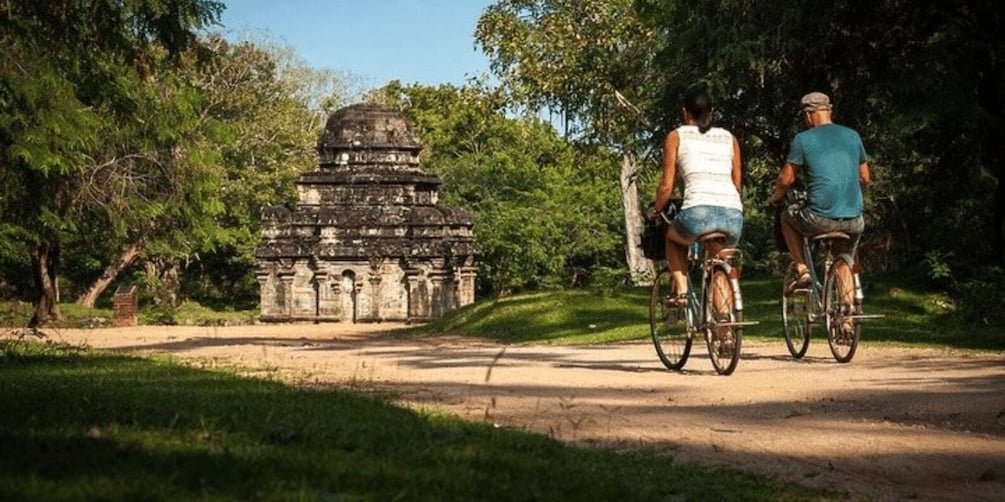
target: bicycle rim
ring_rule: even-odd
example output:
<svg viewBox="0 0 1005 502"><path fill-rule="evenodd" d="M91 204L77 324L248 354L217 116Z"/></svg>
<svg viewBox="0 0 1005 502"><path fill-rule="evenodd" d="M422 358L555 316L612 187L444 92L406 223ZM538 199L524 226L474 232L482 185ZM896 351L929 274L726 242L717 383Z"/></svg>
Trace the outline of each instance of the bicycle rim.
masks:
<svg viewBox="0 0 1005 502"><path fill-rule="evenodd" d="M688 327L691 318L689 309L677 307L668 306L666 300L674 294L672 279L669 272L664 269L655 279L653 283L649 308L651 335L659 358L666 367L672 370L680 370L686 362L690 353L692 342Z"/></svg>
<svg viewBox="0 0 1005 502"><path fill-rule="evenodd" d="M826 275L824 290L824 301L825 323L829 346L834 357L840 363L850 362L856 352L860 334L860 327L859 320L853 316L854 312L854 304L852 298L854 288L850 264L844 258L837 258Z"/></svg>
<svg viewBox="0 0 1005 502"><path fill-rule="evenodd" d="M795 262L792 262L786 271L782 285L782 314L784 338L789 351L793 358L800 359L806 354L813 324L809 321L813 305L810 291L786 295L786 286L798 277L798 273Z"/></svg>
<svg viewBox="0 0 1005 502"><path fill-rule="evenodd" d="M710 358L717 373L724 375L730 375L738 364L742 341L742 330L741 326L722 325L721 323L742 322L742 312L735 310L733 284L724 268L716 267L712 272L707 283L703 309L705 313L706 326L705 333Z"/></svg>

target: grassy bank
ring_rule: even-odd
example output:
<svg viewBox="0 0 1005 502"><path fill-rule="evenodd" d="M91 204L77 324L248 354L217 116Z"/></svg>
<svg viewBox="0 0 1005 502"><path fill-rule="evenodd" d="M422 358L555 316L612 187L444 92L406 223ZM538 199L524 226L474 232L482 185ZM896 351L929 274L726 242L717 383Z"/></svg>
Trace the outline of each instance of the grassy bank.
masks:
<svg viewBox="0 0 1005 502"><path fill-rule="evenodd" d="M638 288L614 290L574 290L527 294L480 302L452 312L440 319L409 331L418 334L461 334L512 343L604 343L648 338L648 289ZM866 311L872 314L882 314L884 318L863 320L862 343L894 343L985 350L1005 350L1005 337L1000 326L963 322L955 314L951 298L942 293L913 290L893 278L875 277L867 284ZM781 280L760 278L742 280L746 320L757 320L759 324L745 328L744 337L781 340L782 328L780 313Z"/></svg>

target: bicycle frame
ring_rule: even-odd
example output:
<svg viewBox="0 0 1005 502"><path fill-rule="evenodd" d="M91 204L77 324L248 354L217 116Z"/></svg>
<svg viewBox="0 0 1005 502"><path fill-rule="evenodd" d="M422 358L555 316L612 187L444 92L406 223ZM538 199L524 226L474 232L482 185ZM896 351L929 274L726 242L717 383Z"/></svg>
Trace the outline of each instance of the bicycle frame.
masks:
<svg viewBox="0 0 1005 502"><path fill-rule="evenodd" d="M856 310L860 310L864 297L859 276L854 270L855 261L851 254L845 253L834 255L832 249L834 242L833 238L818 240L818 246L823 247L823 262L819 268L815 264L815 251L817 251L813 244L813 239L809 237L803 237L803 253L806 264L811 277L811 285L810 290L812 303L815 307L813 311L808 313L811 322L817 322L826 315L823 311L824 281L820 276L826 276L834 262L838 260L845 260L853 272L852 276L854 287L854 305Z"/></svg>
<svg viewBox="0 0 1005 502"><path fill-rule="evenodd" d="M739 285L737 269L733 267L730 260L715 256L709 256L705 248L696 241L688 247L688 257L689 267L686 275L689 291L689 309L695 320L701 320L700 324L695 321L693 331L702 331L708 327L710 321L705 318L702 307L708 300L709 291L707 287L710 273L716 268L722 268L729 278L733 294L734 310L742 312L743 308L742 296ZM700 270L701 298L696 293L693 277L697 275Z"/></svg>
<svg viewBox="0 0 1005 502"><path fill-rule="evenodd" d="M733 249L725 249L712 256L707 247L714 240L725 238L725 234L716 232L703 235L700 240L687 247L687 264L684 276L688 286L687 302L683 305L667 302L674 290L670 271L665 269L655 278L650 296L650 333L661 361L671 370L681 370L688 359L695 334L700 332L709 350L709 355L717 373L727 376L733 372L738 362L742 345L742 326L757 324L757 322L743 322L743 306L738 277L739 268L733 268L731 261L740 251Z"/></svg>
<svg viewBox="0 0 1005 502"><path fill-rule="evenodd" d="M837 240L851 238L843 232L830 232L810 237L804 237L802 245L803 253L811 280L809 286L804 289L789 290L787 284L799 275L794 262L789 266L784 283L782 302L783 329L786 343L791 354L797 360L805 355L814 326L823 326L832 354L839 363L849 362L855 354L859 340L861 319L883 317L879 315L867 315L862 312L864 297L860 278L852 252L835 254L832 247ZM852 298L848 298L850 287Z"/></svg>

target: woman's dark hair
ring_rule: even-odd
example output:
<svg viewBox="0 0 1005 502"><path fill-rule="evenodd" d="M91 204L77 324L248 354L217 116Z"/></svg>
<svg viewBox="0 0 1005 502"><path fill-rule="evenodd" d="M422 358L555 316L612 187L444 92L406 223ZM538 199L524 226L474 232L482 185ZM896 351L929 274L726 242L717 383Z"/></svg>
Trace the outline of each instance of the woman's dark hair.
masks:
<svg viewBox="0 0 1005 502"><path fill-rule="evenodd" d="M710 129L712 121L712 99L704 89L692 89L687 92L682 102L684 109L697 120L700 132L705 133Z"/></svg>

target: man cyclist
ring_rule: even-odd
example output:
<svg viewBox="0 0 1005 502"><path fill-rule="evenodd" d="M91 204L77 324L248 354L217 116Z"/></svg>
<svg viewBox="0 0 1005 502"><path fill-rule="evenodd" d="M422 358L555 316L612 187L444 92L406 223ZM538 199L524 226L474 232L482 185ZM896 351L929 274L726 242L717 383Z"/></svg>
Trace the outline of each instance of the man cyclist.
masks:
<svg viewBox="0 0 1005 502"><path fill-rule="evenodd" d="M791 143L789 152L768 202L773 205L783 205L786 194L801 171L807 194L806 203L795 203L783 209L781 216L781 231L787 247L798 270L798 278L786 286L786 292L809 287L811 280L802 248L803 237L835 231L846 232L851 238L850 249L837 251L855 255L859 239L864 229L863 210L863 191L871 179L865 149L859 134L855 130L832 122L832 107L828 96L820 92L811 92L800 99L800 113L808 129L797 134ZM851 277L846 277L845 284L851 284ZM851 271L841 269L846 275Z"/></svg>

